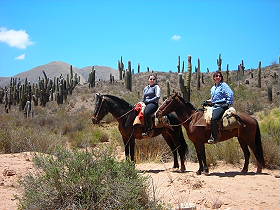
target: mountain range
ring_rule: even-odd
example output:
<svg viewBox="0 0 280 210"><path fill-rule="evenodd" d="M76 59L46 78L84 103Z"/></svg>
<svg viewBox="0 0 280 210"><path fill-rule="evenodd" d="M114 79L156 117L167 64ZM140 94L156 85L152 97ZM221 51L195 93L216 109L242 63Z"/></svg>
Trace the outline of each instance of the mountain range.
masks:
<svg viewBox="0 0 280 210"><path fill-rule="evenodd" d="M38 66L27 71L14 75L13 78L20 78L22 81L26 79L32 83L37 82L39 77L43 78L43 71L45 71L46 75L50 78L58 77L61 75L65 76L70 73L70 66L72 65L65 62L59 61L55 61L44 65ZM110 74L112 74L117 81L118 77L118 72L117 70L110 67L105 66L101 66L95 65L96 75L96 80L101 80L106 81L110 79ZM74 75L76 72L80 77L80 81L83 85L88 79L89 74L92 70L92 66L87 66L82 68L72 67ZM9 84L11 77L0 77L0 87L3 87L9 85Z"/></svg>

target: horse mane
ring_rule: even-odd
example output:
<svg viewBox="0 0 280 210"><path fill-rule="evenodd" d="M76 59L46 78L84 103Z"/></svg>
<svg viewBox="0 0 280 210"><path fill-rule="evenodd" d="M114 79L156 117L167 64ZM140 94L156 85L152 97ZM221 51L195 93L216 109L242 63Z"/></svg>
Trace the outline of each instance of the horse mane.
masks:
<svg viewBox="0 0 280 210"><path fill-rule="evenodd" d="M178 95L177 95L181 102L183 103L192 110L197 110L190 102L186 102L184 98Z"/></svg>
<svg viewBox="0 0 280 210"><path fill-rule="evenodd" d="M129 103L123 99L120 98L116 96L110 95L104 95L102 96L107 97L114 101L115 101L120 104L123 108L132 108L133 106Z"/></svg>

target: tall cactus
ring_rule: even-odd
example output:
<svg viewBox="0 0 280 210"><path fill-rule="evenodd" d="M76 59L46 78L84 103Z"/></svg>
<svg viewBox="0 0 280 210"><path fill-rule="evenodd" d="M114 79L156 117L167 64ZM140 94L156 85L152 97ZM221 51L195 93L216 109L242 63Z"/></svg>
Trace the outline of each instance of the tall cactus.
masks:
<svg viewBox="0 0 280 210"><path fill-rule="evenodd" d="M132 74L131 65L131 61L128 61L128 68L125 75L125 83L126 89L129 89L127 90L132 91Z"/></svg>
<svg viewBox="0 0 280 210"><path fill-rule="evenodd" d="M268 86L267 88L268 96L268 101L271 102L272 102L273 98L272 97L272 86Z"/></svg>
<svg viewBox="0 0 280 210"><path fill-rule="evenodd" d="M259 61L258 72L258 82L257 87L260 88L261 88L261 61Z"/></svg>
<svg viewBox="0 0 280 210"><path fill-rule="evenodd" d="M169 80L166 80L167 93L167 97L169 97L171 93L170 87L170 83Z"/></svg>
<svg viewBox="0 0 280 210"><path fill-rule="evenodd" d="M118 61L118 66L119 76L119 80L122 80L123 79L124 69L124 65L122 59L122 55L120 61Z"/></svg>
<svg viewBox="0 0 280 210"><path fill-rule="evenodd" d="M138 64L137 71L139 75L140 72L140 64Z"/></svg>
<svg viewBox="0 0 280 210"><path fill-rule="evenodd" d="M221 72L222 70L222 61L221 54L219 54L219 58L217 59L218 71Z"/></svg>
<svg viewBox="0 0 280 210"><path fill-rule="evenodd" d="M190 102L191 86L191 81L192 69L191 56L188 56L188 71L185 75L185 84L187 93L185 101L186 100L188 102Z"/></svg>
<svg viewBox="0 0 280 210"><path fill-rule="evenodd" d="M89 74L88 83L89 81L89 88L91 88L95 87L96 75L96 71L94 66L92 66L92 69L90 73Z"/></svg>
<svg viewBox="0 0 280 210"><path fill-rule="evenodd" d="M200 60L198 57L198 61L197 74L197 90L200 90L201 85L200 80L201 76L200 69Z"/></svg>
<svg viewBox="0 0 280 210"><path fill-rule="evenodd" d="M177 68L179 74L180 72L180 56L178 56L178 63Z"/></svg>
<svg viewBox="0 0 280 210"><path fill-rule="evenodd" d="M180 72L184 73L184 67L185 69L184 65L184 61L183 60L182 67L182 71Z"/></svg>
<svg viewBox="0 0 280 210"><path fill-rule="evenodd" d="M179 73L178 76L178 81L180 89L184 99L186 100L187 98L187 90L185 84L184 80L185 81L183 77L183 73Z"/></svg>
<svg viewBox="0 0 280 210"><path fill-rule="evenodd" d="M228 84L229 80L229 64L227 64L226 77L226 81Z"/></svg>
<svg viewBox="0 0 280 210"><path fill-rule="evenodd" d="M240 65L240 68L242 76L244 76L245 70L244 62L242 58L242 61Z"/></svg>

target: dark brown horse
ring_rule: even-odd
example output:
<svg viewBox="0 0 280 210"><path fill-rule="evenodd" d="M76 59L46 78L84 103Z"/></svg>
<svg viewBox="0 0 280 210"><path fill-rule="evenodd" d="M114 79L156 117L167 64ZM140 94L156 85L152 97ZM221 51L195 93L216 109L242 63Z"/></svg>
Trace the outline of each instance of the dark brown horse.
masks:
<svg viewBox="0 0 280 210"><path fill-rule="evenodd" d="M120 132L122 136L123 142L125 146L125 153L127 160L130 156L130 160L134 161L135 145L135 139L143 139L142 133L144 128L141 126L132 126L128 121L136 116L136 112L133 106L124 100L112 95L104 95L96 94L96 101L94 113L92 119L93 124L99 123L108 113L112 114L114 118L116 118L119 124L118 127ZM176 126L177 127L170 127L154 128L152 134L153 132L153 137L162 134L166 142L171 149L173 154L174 162L173 168L179 168L177 153L178 152L180 157L181 163L181 171L185 171L185 164L184 164L188 148L183 135L181 125L180 127ZM168 115L169 120L174 124L178 124L179 120L173 115Z"/></svg>
<svg viewBox="0 0 280 210"><path fill-rule="evenodd" d="M200 175L202 172L206 173L210 173L207 164L206 165L205 144L211 135L211 131L209 127L205 126L197 126L195 121L203 116L203 111L195 109L191 103L185 101L182 97L175 93L167 99L164 102L159 108L156 114L159 117L170 113L174 111L186 129L189 138L193 143L195 147L199 164L199 169L196 174ZM243 123L239 127L232 130L222 130L221 133L220 141L224 141L232 138L237 137L240 145L244 154L245 159L244 166L241 172L246 173L248 172L248 168L250 153L248 147L251 149L255 156L257 161L257 173L261 173L264 166L264 161L263 152L259 127L257 120L253 118L247 114L243 113L237 113Z"/></svg>

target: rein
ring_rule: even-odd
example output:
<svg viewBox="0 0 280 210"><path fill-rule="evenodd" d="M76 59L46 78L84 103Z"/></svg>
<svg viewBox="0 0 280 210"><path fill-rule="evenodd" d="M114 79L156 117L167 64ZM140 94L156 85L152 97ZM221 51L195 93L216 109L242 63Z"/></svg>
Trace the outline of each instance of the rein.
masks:
<svg viewBox="0 0 280 210"><path fill-rule="evenodd" d="M120 119L128 114L134 110L134 108L133 108L127 112L119 117L118 116L117 120Z"/></svg>
<svg viewBox="0 0 280 210"><path fill-rule="evenodd" d="M184 121L179 124L174 125L170 124L172 126L180 126L187 122L191 119L193 114L191 114L191 116Z"/></svg>

